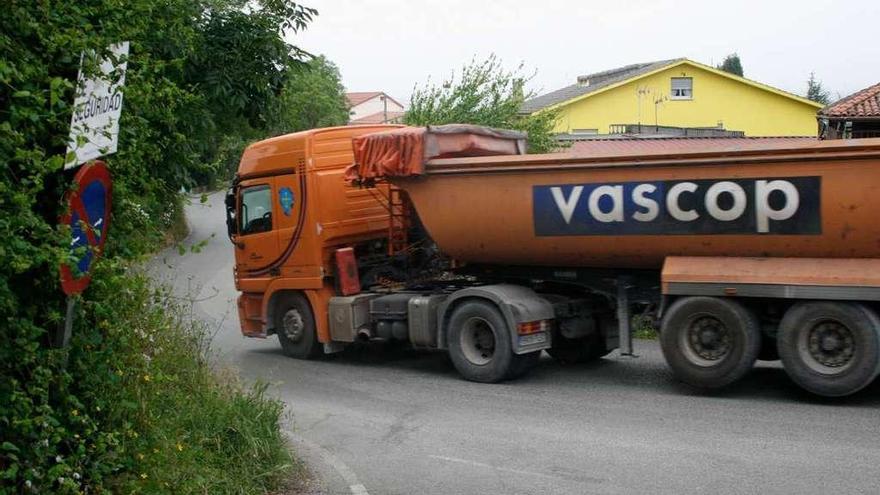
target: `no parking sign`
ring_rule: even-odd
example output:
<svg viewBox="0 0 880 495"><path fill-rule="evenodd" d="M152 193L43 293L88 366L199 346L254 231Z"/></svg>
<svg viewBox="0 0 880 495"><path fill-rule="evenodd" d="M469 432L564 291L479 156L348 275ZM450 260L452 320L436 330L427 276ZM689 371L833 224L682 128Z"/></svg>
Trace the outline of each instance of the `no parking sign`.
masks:
<svg viewBox="0 0 880 495"><path fill-rule="evenodd" d="M91 280L90 269L103 250L109 227L112 193L112 183L110 174L104 162L97 161L84 165L74 176L73 187L65 196L66 213L60 218L60 223L70 226L71 235L68 260L62 263L60 269L62 290L69 296L81 293L87 288Z"/></svg>

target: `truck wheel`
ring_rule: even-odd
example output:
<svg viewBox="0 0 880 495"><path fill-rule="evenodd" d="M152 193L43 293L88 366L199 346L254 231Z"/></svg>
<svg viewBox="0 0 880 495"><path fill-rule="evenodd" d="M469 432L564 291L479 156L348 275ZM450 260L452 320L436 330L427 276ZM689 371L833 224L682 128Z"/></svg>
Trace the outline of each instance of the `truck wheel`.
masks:
<svg viewBox="0 0 880 495"><path fill-rule="evenodd" d="M275 309L275 329L284 353L291 357L299 359L313 359L321 354L321 344L317 339L315 322L310 305L305 297L299 294L286 294L281 297Z"/></svg>
<svg viewBox="0 0 880 495"><path fill-rule="evenodd" d="M818 301L800 303L793 306L786 312L780 325L778 336L778 348L784 369L794 382L811 393L823 396L834 397L846 396L856 392L871 383L880 371L880 319L875 312L862 304Z"/></svg>
<svg viewBox="0 0 880 495"><path fill-rule="evenodd" d="M705 389L716 389L731 384L745 375L754 364L760 351L761 337L758 321L752 312L734 300L710 297L687 297L679 299L672 304L663 319L660 338L662 350L667 362L678 379L690 385Z"/></svg>
<svg viewBox="0 0 880 495"><path fill-rule="evenodd" d="M456 369L465 379L476 382L491 383L514 377L519 372L525 372L527 367L528 355L517 355L513 353L509 330L505 320L500 313L492 304L480 301L470 301L464 303L455 309L450 318L447 339L450 356Z"/></svg>

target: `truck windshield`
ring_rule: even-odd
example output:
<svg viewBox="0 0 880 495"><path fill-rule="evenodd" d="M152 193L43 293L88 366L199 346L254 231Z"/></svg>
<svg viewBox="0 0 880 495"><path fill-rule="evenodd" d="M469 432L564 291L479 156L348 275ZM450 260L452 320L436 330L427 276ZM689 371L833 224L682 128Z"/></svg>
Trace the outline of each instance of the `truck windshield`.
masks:
<svg viewBox="0 0 880 495"><path fill-rule="evenodd" d="M243 235L269 231L272 229L272 211L271 190L268 185L261 185L246 188L242 190L241 221L241 232Z"/></svg>

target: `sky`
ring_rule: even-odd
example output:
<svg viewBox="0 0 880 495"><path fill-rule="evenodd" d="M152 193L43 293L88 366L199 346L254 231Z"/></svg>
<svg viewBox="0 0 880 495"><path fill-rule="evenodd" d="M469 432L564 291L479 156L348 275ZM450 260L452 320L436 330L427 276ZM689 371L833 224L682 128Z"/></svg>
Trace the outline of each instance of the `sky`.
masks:
<svg viewBox="0 0 880 495"><path fill-rule="evenodd" d="M339 66L347 91L383 91L406 105L414 86L444 79L474 57L480 60L494 53L511 69L523 62L528 72L536 72L529 88L542 94L574 83L578 76L635 63L683 57L716 66L730 53L739 53L746 77L797 94L803 94L811 71L831 93L834 100L880 81L880 0L723 1L621 0L576 0L504 1L304 0L303 4L318 9L319 14L306 30L288 37L289 41L311 53L324 55Z"/></svg>

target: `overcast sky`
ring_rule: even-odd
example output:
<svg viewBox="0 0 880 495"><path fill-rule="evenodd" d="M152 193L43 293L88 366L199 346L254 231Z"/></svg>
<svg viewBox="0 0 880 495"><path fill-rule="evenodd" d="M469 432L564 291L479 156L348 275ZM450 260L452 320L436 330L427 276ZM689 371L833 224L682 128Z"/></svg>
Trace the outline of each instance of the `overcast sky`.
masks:
<svg viewBox="0 0 880 495"><path fill-rule="evenodd" d="M723 1L621 0L553 0L488 2L459 0L430 1L304 0L303 4L317 8L320 14L308 28L289 40L309 52L324 54L339 66L348 91L385 91L406 105L414 84L423 84L430 76L435 82L474 57L483 58L494 52L511 68L522 62L537 73L531 85L542 93L574 83L577 76L639 62L685 57L707 64L718 64L728 53L737 52L741 57L746 77L801 95L812 70L836 99L880 81L880 0Z"/></svg>

